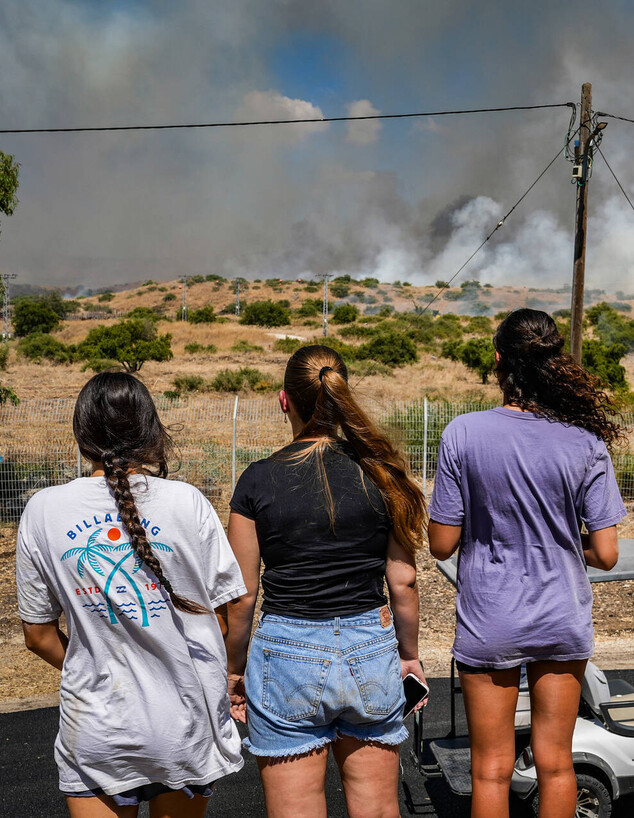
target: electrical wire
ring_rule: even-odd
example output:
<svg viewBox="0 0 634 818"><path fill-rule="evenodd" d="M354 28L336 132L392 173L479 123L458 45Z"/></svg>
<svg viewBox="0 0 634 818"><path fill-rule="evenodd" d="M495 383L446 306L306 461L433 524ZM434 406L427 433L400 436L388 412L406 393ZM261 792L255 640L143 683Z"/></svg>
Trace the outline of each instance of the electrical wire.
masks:
<svg viewBox="0 0 634 818"><path fill-rule="evenodd" d="M193 129L242 127L268 125L275 125L356 121L447 116L455 115L485 113L570 107L574 108L575 104L571 102L554 104L454 110L407 113L366 115L362 116L321 117L301 119L194 123L185 124L139 125L87 127L78 127L15 129L0 129L0 134L28 134L98 132Z"/></svg>
<svg viewBox="0 0 634 818"><path fill-rule="evenodd" d="M634 119L628 118L622 116L614 115L604 112L597 112L597 117L606 117L627 122L630 123L634 123Z"/></svg>
<svg viewBox="0 0 634 818"><path fill-rule="evenodd" d="M598 145L595 145L596 148L604 161L617 184L623 194L631 207L634 211L634 204L630 198L622 185L616 175L605 156Z"/></svg>
<svg viewBox="0 0 634 818"><path fill-rule="evenodd" d="M438 291L419 313L424 314L429 308L442 294L449 287L451 283L464 269L477 254L503 225L508 218L547 172L565 150L570 142L575 137L579 130L578 128L567 140L566 144L558 150L556 154L539 175L497 224L457 271Z"/></svg>

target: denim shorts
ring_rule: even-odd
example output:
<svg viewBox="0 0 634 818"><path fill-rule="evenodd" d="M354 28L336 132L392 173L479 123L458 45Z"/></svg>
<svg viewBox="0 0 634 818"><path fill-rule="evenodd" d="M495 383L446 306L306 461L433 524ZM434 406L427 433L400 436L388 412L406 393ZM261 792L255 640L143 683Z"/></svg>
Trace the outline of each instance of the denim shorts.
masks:
<svg viewBox="0 0 634 818"><path fill-rule="evenodd" d="M409 736L403 722L404 699L398 645L391 620L383 628L378 608L365 613L322 620L308 620L263 613L252 638L245 677L248 735L244 745L253 755L271 757L299 755L328 744L340 736L351 736L360 740L397 746Z"/></svg>

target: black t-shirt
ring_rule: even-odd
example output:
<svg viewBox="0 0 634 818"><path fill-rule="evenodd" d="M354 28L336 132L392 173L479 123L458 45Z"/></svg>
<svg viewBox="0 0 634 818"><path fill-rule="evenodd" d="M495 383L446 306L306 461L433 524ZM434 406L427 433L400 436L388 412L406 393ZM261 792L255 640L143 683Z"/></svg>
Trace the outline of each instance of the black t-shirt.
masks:
<svg viewBox="0 0 634 818"><path fill-rule="evenodd" d="M240 477L230 504L233 511L255 521L264 570L262 578L263 596L262 611L290 616L317 619L361 613L385 604L384 577L390 523L382 495L375 485L362 471L350 446L338 443L324 450L323 461L334 506L334 527L328 513L327 491L318 469L318 456L314 453L301 463L291 457L312 444L301 441L286 447L269 458L251 464Z"/></svg>

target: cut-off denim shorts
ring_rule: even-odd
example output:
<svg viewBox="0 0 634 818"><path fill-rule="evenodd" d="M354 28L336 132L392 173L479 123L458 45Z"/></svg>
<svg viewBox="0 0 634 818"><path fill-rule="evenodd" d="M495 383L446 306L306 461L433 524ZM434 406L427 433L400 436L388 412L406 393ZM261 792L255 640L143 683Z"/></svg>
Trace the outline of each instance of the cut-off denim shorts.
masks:
<svg viewBox="0 0 634 818"><path fill-rule="evenodd" d="M248 737L243 744L253 755L271 757L299 755L326 745L342 736L391 745L401 744L409 734L403 723L404 698L398 646L391 618L383 628L378 608L365 613L322 620L307 620L266 613L262 615L252 638L245 677Z"/></svg>

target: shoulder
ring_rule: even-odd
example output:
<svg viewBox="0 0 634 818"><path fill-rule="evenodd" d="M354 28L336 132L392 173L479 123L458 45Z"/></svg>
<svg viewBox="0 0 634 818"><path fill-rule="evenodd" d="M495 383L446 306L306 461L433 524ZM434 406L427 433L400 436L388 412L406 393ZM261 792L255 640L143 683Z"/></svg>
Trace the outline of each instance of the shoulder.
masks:
<svg viewBox="0 0 634 818"><path fill-rule="evenodd" d="M492 427L496 424L496 418L494 410L486 410L484 411L472 412L459 415L449 422L443 431L442 438L445 443L455 443L463 440L468 433L479 430Z"/></svg>

